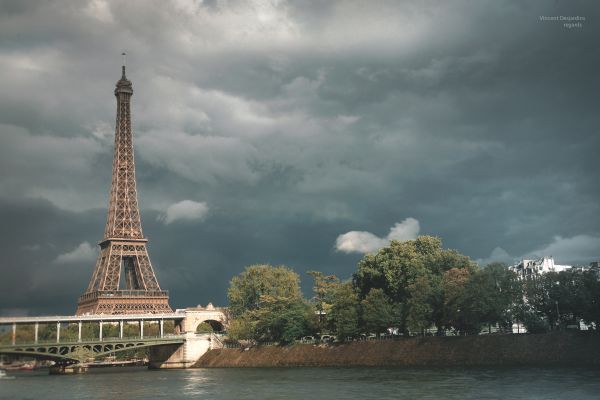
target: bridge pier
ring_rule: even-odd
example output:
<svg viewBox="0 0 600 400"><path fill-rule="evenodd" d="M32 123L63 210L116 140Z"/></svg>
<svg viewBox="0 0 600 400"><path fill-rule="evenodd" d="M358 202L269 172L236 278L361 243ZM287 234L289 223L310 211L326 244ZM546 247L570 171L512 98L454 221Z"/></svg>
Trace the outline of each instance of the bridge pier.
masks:
<svg viewBox="0 0 600 400"><path fill-rule="evenodd" d="M211 348L211 334L199 335L192 333L186 333L184 344L179 344L160 346L155 346L150 348L149 363L149 369L175 369L188 368L194 365L199 358Z"/></svg>

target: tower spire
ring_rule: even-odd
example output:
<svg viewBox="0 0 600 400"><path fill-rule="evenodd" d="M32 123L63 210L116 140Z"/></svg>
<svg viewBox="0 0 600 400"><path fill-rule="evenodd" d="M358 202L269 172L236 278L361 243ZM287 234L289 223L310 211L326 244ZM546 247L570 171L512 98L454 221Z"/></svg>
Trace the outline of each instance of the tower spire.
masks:
<svg viewBox="0 0 600 400"><path fill-rule="evenodd" d="M122 54L123 59L122 70L122 79L126 79L126 72L125 74L126 66L126 54L124 51Z"/></svg>

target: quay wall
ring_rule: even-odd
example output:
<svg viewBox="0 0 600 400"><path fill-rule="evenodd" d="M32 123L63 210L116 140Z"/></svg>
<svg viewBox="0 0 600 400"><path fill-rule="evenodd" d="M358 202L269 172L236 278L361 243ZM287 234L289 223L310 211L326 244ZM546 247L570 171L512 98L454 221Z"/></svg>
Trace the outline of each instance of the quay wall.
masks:
<svg viewBox="0 0 600 400"><path fill-rule="evenodd" d="M593 332L559 332L546 334L484 335L475 336L402 338L398 340L379 340L326 345L298 344L287 346L261 346L232 349L227 348L211 350L204 354L195 364L195 368L226 367L285 367L308 366L338 367L361 366L436 367L516 366L577 366L600 367L600 334Z"/></svg>

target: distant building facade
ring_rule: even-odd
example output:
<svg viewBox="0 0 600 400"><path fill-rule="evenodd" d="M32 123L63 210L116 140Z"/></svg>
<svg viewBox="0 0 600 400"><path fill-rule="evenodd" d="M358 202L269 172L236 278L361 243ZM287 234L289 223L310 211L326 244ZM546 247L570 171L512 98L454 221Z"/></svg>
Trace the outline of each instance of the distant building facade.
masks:
<svg viewBox="0 0 600 400"><path fill-rule="evenodd" d="M562 265L556 264L552 256L546 256L534 260L528 259L524 259L514 265L509 267L509 269L517 274L521 278L526 278L550 272L560 272L570 270L580 272L589 272L594 273L597 278L600 279L600 261L595 261L586 266L580 265L573 266L571 265Z"/></svg>
<svg viewBox="0 0 600 400"><path fill-rule="evenodd" d="M510 270L516 273L519 277L524 278L535 275L548 273L549 272L563 272L574 267L570 265L563 265L555 264L554 258L551 256L546 256L533 260L528 259L524 259L515 265L509 267Z"/></svg>

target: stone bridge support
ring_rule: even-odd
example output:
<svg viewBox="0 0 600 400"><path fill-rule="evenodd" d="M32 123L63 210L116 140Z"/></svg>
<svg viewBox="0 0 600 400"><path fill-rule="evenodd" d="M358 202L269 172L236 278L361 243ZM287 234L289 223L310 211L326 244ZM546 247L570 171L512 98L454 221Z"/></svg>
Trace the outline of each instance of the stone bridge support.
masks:
<svg viewBox="0 0 600 400"><path fill-rule="evenodd" d="M150 347L149 368L153 369L186 368L192 367L198 359L211 348L211 338L212 334L208 334L198 335L194 333L187 333L183 344L179 344Z"/></svg>
<svg viewBox="0 0 600 400"><path fill-rule="evenodd" d="M199 325L204 322L210 323L212 327L220 326L221 330L227 326L227 318L225 313L220 309L215 308L210 304L205 308L189 308L185 310L185 318L179 323L179 328L185 335L185 342L180 345L176 344L174 345L156 346L150 348L149 368L153 369L172 368L188 368L194 365L200 357L210 349L222 347L222 344L218 336L213 333L197 334L196 330Z"/></svg>

